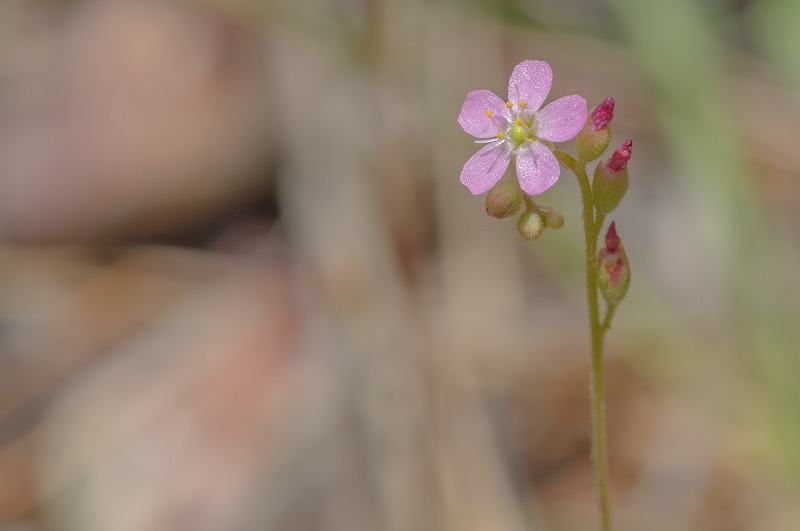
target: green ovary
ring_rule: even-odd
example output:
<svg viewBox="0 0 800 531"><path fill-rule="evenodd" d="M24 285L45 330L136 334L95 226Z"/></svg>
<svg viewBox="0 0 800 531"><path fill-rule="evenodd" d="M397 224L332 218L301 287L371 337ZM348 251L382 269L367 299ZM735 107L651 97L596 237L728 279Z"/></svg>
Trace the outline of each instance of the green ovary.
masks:
<svg viewBox="0 0 800 531"><path fill-rule="evenodd" d="M513 124L509 132L510 137L517 143L521 143L527 140L536 140L530 128L527 124L523 123L524 124Z"/></svg>
<svg viewBox="0 0 800 531"><path fill-rule="evenodd" d="M510 136L513 140L518 143L522 143L526 137L526 132L523 126L515 125L511 128Z"/></svg>

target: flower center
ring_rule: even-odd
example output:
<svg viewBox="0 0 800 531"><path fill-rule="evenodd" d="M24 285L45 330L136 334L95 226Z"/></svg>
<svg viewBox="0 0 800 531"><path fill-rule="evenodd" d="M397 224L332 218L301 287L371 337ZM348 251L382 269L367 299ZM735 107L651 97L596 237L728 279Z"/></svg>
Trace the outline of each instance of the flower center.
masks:
<svg viewBox="0 0 800 531"><path fill-rule="evenodd" d="M519 144L524 142L527 140L536 140L532 130L531 124L526 121L523 117L517 117L510 125L508 133L512 140Z"/></svg>
<svg viewBox="0 0 800 531"><path fill-rule="evenodd" d="M520 125L515 123L512 127L510 133L511 138L516 142L520 143L524 142L529 133L529 131L524 125Z"/></svg>

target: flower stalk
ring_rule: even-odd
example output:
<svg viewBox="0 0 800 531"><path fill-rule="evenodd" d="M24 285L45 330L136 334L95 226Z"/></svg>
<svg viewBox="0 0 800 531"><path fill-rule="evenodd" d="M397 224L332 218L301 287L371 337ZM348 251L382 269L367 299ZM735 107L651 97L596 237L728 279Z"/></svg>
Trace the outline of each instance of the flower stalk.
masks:
<svg viewBox="0 0 800 531"><path fill-rule="evenodd" d="M587 161L575 158L557 148L555 154L561 165L574 173L579 185L583 206L582 210L585 244L585 258L587 299L589 314L591 353L591 376L590 395L592 418L592 458L596 486L601 531L611 531L611 523L608 482L609 478L603 347L605 335L609 329L618 303L625 297L630 277L627 258L613 222L605 237L606 246L598 252L597 244L607 213L618 205L624 192L615 191L614 204L609 210L595 178L594 188L586 170ZM624 171L627 179L627 163L631 155L632 140L628 139L615 152L610 161L598 163L598 168L606 168L610 166L613 171ZM600 292L606 301L606 310L602 322L600 316Z"/></svg>
<svg viewBox="0 0 800 531"><path fill-rule="evenodd" d="M597 280L597 243L601 222L595 219L593 200L585 167L577 168L576 177L586 185L581 184L584 223L587 297L589 312L591 348L591 375L590 396L592 416L592 457L600 515L601 529L607 531L611 530L608 485L608 469L607 428L606 423L603 342L606 328L601 327L600 320Z"/></svg>
<svg viewBox="0 0 800 531"><path fill-rule="evenodd" d="M603 342L605 334L609 327L613 311L609 308L601 325L598 290L597 263L597 241L606 215L596 211L590 182L585 162L579 162L563 151L557 149L555 153L561 164L574 173L579 185L583 206L582 212L585 242L586 291L589 314L591 353L591 377L590 394L592 426L592 455L601 531L611 531L611 524L608 483L609 479L606 414L605 409L605 394Z"/></svg>

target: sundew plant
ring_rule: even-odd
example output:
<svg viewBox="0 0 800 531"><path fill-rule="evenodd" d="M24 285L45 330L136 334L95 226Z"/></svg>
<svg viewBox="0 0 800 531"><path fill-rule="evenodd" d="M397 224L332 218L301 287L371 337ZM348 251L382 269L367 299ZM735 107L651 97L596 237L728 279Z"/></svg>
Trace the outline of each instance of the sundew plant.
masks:
<svg viewBox="0 0 800 531"><path fill-rule="evenodd" d="M598 242L608 215L617 208L628 188L628 164L632 151L632 139L625 140L607 160L597 162L591 180L586 167L601 157L609 146L615 102L610 96L589 112L586 100L578 95L565 96L544 105L552 84L552 69L546 61L525 60L514 68L508 83L508 99L504 100L488 90L476 90L467 94L458 121L464 131L475 137L482 146L464 165L459 179L474 196L486 193L485 207L488 214L499 219L518 215L517 230L525 240L537 240L547 228L560 228L564 223L563 216L550 207L538 204L534 198L556 184L562 168L570 170L578 180L583 207L582 214L585 239L585 263L591 351L591 368L592 454L601 530L611 530L608 489L608 466L603 365L603 342L617 307L627 293L630 277L628 261L614 221L606 229L603 248L598 251ZM575 139L575 156L563 151L555 144ZM516 179L502 180L511 160L515 161ZM605 302L601 318L600 295Z"/></svg>

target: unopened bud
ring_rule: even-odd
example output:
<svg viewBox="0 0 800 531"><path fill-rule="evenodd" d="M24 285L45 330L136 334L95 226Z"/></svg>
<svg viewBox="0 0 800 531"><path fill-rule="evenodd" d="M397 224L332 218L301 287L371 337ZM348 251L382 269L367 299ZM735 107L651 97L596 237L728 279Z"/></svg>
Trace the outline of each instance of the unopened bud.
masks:
<svg viewBox="0 0 800 531"><path fill-rule="evenodd" d="M627 168L627 164L631 157L632 153L632 139L627 139L614 153L608 164L609 169L613 171L619 171Z"/></svg>
<svg viewBox="0 0 800 531"><path fill-rule="evenodd" d="M522 215L518 221L517 228L520 235L523 239L530 240L534 240L539 237L547 226L546 221L544 216L538 212L533 210L528 210L522 214Z"/></svg>
<svg viewBox="0 0 800 531"><path fill-rule="evenodd" d="M592 186L594 204L598 212L606 214L611 212L619 205L627 190L629 182L627 164L630 159L632 150L632 139L628 139L616 150L609 161L599 162L595 171Z"/></svg>
<svg viewBox="0 0 800 531"><path fill-rule="evenodd" d="M583 128L578 134L576 138L576 150L578 157L581 161L586 162L597 159L607 148L611 137L610 123L613 118L615 102L612 97L608 97L600 104L592 110Z"/></svg>
<svg viewBox="0 0 800 531"><path fill-rule="evenodd" d="M503 181L494 186L487 194L485 202L485 206L487 214L493 217L500 219L512 216L519 212L523 199L521 190L517 181Z"/></svg>
<svg viewBox="0 0 800 531"><path fill-rule="evenodd" d="M615 225L612 221L605 238L606 247L600 250L598 257L597 271L598 275L598 286L604 298L608 304L614 306L623 300L627 292L630 280L630 271L626 254L616 231Z"/></svg>
<svg viewBox="0 0 800 531"><path fill-rule="evenodd" d="M594 126L595 131L599 131L607 128L613 118L614 114L615 102L613 98L609 96L603 102L593 109L589 116Z"/></svg>
<svg viewBox="0 0 800 531"><path fill-rule="evenodd" d="M564 226L564 219L563 215L559 212L548 206L540 206L536 205L536 207L539 211L540 214L544 217L547 228L558 229Z"/></svg>
<svg viewBox="0 0 800 531"><path fill-rule="evenodd" d="M562 214L558 212L554 212L545 216L546 224L548 228L558 229L564 226L564 218Z"/></svg>

